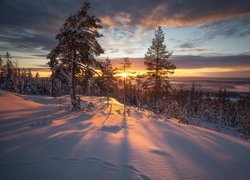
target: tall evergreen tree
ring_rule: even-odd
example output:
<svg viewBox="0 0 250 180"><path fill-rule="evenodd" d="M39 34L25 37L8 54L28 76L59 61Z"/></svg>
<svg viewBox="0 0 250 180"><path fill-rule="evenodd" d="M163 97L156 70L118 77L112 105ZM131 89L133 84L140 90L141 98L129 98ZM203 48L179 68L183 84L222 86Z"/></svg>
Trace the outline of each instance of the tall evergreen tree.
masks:
<svg viewBox="0 0 250 180"><path fill-rule="evenodd" d="M11 55L7 52L5 56L6 62L5 66L4 67L5 75L8 79L9 78L13 77L14 71L14 66L11 60L12 59Z"/></svg>
<svg viewBox="0 0 250 180"><path fill-rule="evenodd" d="M158 108L158 104L159 94L162 90L162 89L166 90L166 91L170 89L169 81L168 80L168 76L169 74L173 74L176 67L175 65L168 61L168 59L172 54L173 53L166 50L166 46L164 43L164 34L160 26L154 33L155 37L152 41L152 45L148 48L148 50L145 55L145 59L144 63L146 66L147 71L148 69L148 76L147 81L148 79L146 86L148 86L148 88L152 88L154 99L154 109L156 112Z"/></svg>
<svg viewBox="0 0 250 180"><path fill-rule="evenodd" d="M3 66L2 71L2 75L3 77L1 87L4 89L11 91L15 91L16 89L14 78L15 72L15 68L11 60L11 55L7 52L5 56L5 64Z"/></svg>
<svg viewBox="0 0 250 180"><path fill-rule="evenodd" d="M59 42L57 46L52 50L48 56L50 60L49 65L52 71L56 71L67 79L70 87L70 91L71 101L73 107L72 110L76 110L80 108L79 101L77 101L75 91L75 87L77 75L83 72L89 71L90 69L101 65L97 60L96 62L95 56L97 56L104 52L102 48L99 44L96 39L102 36L97 30L103 27L100 24L100 20L94 16L89 16L88 12L90 8L90 3L85 2L82 8L76 14L69 17L64 24L56 38Z"/></svg>

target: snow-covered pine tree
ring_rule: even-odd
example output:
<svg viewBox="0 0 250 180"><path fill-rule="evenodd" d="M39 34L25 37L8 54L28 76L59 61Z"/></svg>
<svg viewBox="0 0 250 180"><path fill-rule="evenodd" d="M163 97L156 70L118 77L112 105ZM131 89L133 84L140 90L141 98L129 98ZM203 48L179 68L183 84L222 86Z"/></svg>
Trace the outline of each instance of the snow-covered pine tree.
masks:
<svg viewBox="0 0 250 180"><path fill-rule="evenodd" d="M5 71L5 75L8 79L9 78L13 77L14 71L14 66L11 60L12 59L11 55L7 52L5 56L6 62L5 66L4 67Z"/></svg>
<svg viewBox="0 0 250 180"><path fill-rule="evenodd" d="M158 110L158 103L159 95L163 90L167 91L170 89L170 85L168 80L168 76L169 74L173 74L176 67L175 65L171 63L168 59L172 54L173 53L166 50L166 46L164 43L164 34L160 26L154 33L155 37L152 41L152 45L148 48L148 50L145 55L145 59L144 63L146 66L147 71L148 69L148 76L146 85L147 87L152 89L154 98L154 111L157 112Z"/></svg>
<svg viewBox="0 0 250 180"><path fill-rule="evenodd" d="M90 4L87 2L85 2L82 8L76 14L69 17L64 24L56 38L59 42L57 46L53 49L47 57L50 59L49 65L52 71L56 71L64 76L68 81L70 89L70 93L72 106L72 110L76 110L80 108L79 101L77 101L75 90L75 85L77 74L88 71L92 68L94 68L101 65L97 60L96 62L95 56L97 56L104 52L102 48L99 44L96 39L102 36L97 30L103 27L100 24L101 21L97 18L88 14L88 10L90 9Z"/></svg>
<svg viewBox="0 0 250 180"><path fill-rule="evenodd" d="M15 90L14 86L15 88L14 75L14 68L15 68L11 60L11 55L7 52L5 56L6 63L4 64L2 70L3 70L2 74L3 72L3 82L1 86L3 88L10 91L14 91Z"/></svg>

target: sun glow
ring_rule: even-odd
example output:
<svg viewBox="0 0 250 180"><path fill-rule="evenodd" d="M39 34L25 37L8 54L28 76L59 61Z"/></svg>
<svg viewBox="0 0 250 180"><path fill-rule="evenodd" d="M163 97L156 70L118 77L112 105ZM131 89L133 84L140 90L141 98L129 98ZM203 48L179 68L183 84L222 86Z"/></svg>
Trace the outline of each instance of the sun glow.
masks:
<svg viewBox="0 0 250 180"><path fill-rule="evenodd" d="M128 77L129 75L129 73L127 72L123 72L117 75L120 76L124 78Z"/></svg>

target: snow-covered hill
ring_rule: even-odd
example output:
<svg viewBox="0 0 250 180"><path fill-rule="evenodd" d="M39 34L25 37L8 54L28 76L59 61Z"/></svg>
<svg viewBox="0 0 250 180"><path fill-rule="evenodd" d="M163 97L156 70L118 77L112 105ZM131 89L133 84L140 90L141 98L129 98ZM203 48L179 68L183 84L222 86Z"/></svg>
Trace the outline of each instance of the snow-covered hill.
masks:
<svg viewBox="0 0 250 180"><path fill-rule="evenodd" d="M12 179L90 179L213 179L250 179L250 144L239 139L202 128L180 124L173 120L166 121L146 111L140 112L132 108L124 116L123 111L123 105L113 99L111 105L107 106L106 98L94 97L81 97L85 109L80 112L72 112L68 110L67 97L55 98L44 96L22 96L0 90L0 178L5 180ZM88 103L93 102L93 107Z"/></svg>

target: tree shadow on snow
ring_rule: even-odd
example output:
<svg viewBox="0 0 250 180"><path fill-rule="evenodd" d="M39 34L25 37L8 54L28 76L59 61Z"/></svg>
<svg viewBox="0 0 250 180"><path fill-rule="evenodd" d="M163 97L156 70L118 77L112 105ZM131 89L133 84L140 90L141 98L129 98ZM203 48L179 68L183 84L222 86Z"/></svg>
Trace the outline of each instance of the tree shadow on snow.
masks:
<svg viewBox="0 0 250 180"><path fill-rule="evenodd" d="M119 126L103 126L100 130L104 132L114 133L118 133L122 128Z"/></svg>

